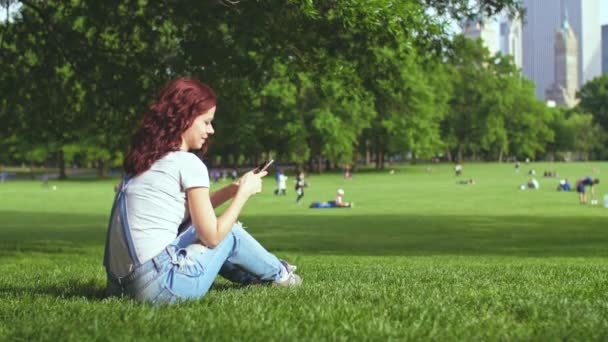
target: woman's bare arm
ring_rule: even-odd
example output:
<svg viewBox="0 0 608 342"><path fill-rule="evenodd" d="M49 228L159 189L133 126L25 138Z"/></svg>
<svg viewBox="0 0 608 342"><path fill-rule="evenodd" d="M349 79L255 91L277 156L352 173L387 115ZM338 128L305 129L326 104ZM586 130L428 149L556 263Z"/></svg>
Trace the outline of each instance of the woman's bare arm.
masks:
<svg viewBox="0 0 608 342"><path fill-rule="evenodd" d="M238 190L238 184L234 183L226 186L225 187L210 194L210 199L212 207L216 208L220 206L227 201L233 198L236 194Z"/></svg>
<svg viewBox="0 0 608 342"><path fill-rule="evenodd" d="M237 220L241 211L249 197L262 191L262 183L261 179L268 173L264 171L256 174L249 172L242 177L234 198L229 205L220 216L216 216L214 210L208 188L200 187L187 189L188 206L192 222L197 232L198 237L205 246L213 248L219 244L230 231L232 227Z"/></svg>

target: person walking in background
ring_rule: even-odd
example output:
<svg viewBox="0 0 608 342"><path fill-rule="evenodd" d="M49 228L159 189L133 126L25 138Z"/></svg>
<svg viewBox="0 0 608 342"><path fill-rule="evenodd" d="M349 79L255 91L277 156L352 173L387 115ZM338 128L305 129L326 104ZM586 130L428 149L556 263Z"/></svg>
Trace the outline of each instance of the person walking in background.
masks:
<svg viewBox="0 0 608 342"><path fill-rule="evenodd" d="M235 167L233 170L232 168L231 175L231 179L235 182L238 177L238 172Z"/></svg>
<svg viewBox="0 0 608 342"><path fill-rule="evenodd" d="M576 187L579 197L579 204L587 204L586 189L587 185L590 189L591 195L591 204L593 205L597 204L597 202L594 185L599 184L600 180L597 178L593 179L592 177L588 176L579 179L576 183Z"/></svg>
<svg viewBox="0 0 608 342"><path fill-rule="evenodd" d="M296 202L298 204L300 204L301 200L304 196L304 188L306 185L304 178L305 177L304 173L301 169L296 176L295 185L295 191L297 195Z"/></svg>
<svg viewBox="0 0 608 342"><path fill-rule="evenodd" d="M282 173L283 172L279 169L278 169L275 174L276 188L274 192L275 195L279 195L280 187L280 180Z"/></svg>
<svg viewBox="0 0 608 342"><path fill-rule="evenodd" d="M462 173L462 164L458 163L457 163L454 168L455 176L460 176Z"/></svg>
<svg viewBox="0 0 608 342"><path fill-rule="evenodd" d="M279 177L278 182L277 193L275 194L285 196L286 194L286 183L288 178L285 174L281 173L278 177Z"/></svg>
<svg viewBox="0 0 608 342"><path fill-rule="evenodd" d="M344 179L350 180L351 178L352 180L352 175L351 168L349 164L346 164L344 168Z"/></svg>
<svg viewBox="0 0 608 342"><path fill-rule="evenodd" d="M213 179L214 183L218 183L219 181L220 175L220 171L216 168L212 170Z"/></svg>
<svg viewBox="0 0 608 342"><path fill-rule="evenodd" d="M249 171L238 180L211 194L207 167L196 153L206 154L209 138L215 133L212 122L215 116L216 96L210 87L196 80L181 78L171 82L161 91L156 100L144 113L141 124L133 136L131 148L124 161L125 176L116 195L109 224L104 258L109 292L115 295L125 295L140 301L156 303L172 303L177 301L200 298L206 294L218 274L234 282L245 284L266 283L289 287L301 284L302 280L295 272L296 267L270 253L245 230L237 220L248 199L262 191L262 178L268 173ZM231 199L230 205L217 217L214 209Z"/></svg>

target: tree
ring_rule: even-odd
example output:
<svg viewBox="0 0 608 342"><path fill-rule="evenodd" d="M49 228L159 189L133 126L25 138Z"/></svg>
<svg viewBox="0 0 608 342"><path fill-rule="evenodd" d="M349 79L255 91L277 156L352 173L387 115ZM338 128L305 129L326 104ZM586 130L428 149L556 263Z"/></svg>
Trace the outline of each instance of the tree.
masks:
<svg viewBox="0 0 608 342"><path fill-rule="evenodd" d="M597 77L583 85L577 95L580 99L579 106L580 110L592 114L594 122L598 123L604 130L608 131L608 75L604 74L604 75Z"/></svg>
<svg viewBox="0 0 608 342"><path fill-rule="evenodd" d="M511 16L521 16L526 13L520 0L478 0L474 1L466 0L419 0L424 4L434 9L440 15L448 15L457 21L468 20L474 20L480 17L490 17L502 12L506 12Z"/></svg>
<svg viewBox="0 0 608 342"><path fill-rule="evenodd" d="M484 97L492 92L487 89L496 88L491 85L492 79L487 67L490 58L488 50L483 47L480 40L470 40L458 34L454 39L448 58L450 66L453 93L450 99L450 110L442 124L442 134L449 150L449 155L454 155L459 162L467 155L475 155L480 152L480 146L487 108L483 107Z"/></svg>
<svg viewBox="0 0 608 342"><path fill-rule="evenodd" d="M61 168L61 177L65 177L62 147L95 136L99 145L108 151L107 160L98 160L99 164L105 165L128 147L128 139L139 114L150 99L152 93L171 75L160 76L166 72L164 61L171 55L164 49L173 47L173 39L164 39L171 31L170 24L162 22L163 7L135 1L96 2L80 1L63 2L57 1L22 1L21 17L10 25L10 34L5 35L13 48L7 51L6 57L12 67L10 77L1 82L8 88L13 100L3 112L10 117L10 128L24 138L50 143L57 147L58 164Z"/></svg>
<svg viewBox="0 0 608 342"><path fill-rule="evenodd" d="M604 131L600 125L594 122L592 114L581 112L579 108L568 110L559 108L553 111L555 118L552 127L555 132L555 141L551 146L551 150L562 155L568 152L573 152L581 159L587 160L594 157L604 157L605 150L604 145L606 138Z"/></svg>
<svg viewBox="0 0 608 342"><path fill-rule="evenodd" d="M300 163L308 157L331 159L335 163L353 161L360 140L378 152L381 167L384 154L409 150L418 155L431 155L441 144L436 125L446 111L447 95L434 72L441 63L443 54L450 45L444 29L447 18L438 14L461 17L519 7L513 0L481 1L478 6L469 6L465 0L363 1L315 2L297 0L281 1L202 2L191 0L170 3L133 0L90 1L22 0L18 19L0 25L3 63L9 66L0 76L0 86L9 96L0 100L0 116L9 134L55 146L59 165L65 165L64 147L69 147L72 155L91 154L102 165L112 164L129 146L128 138L140 114L162 83L179 75L190 75L210 83L220 95L217 124L223 138L212 146L212 152L227 160L257 159L263 153L275 153ZM91 144L106 152L97 153L86 147ZM82 151L74 152L72 147L81 142Z"/></svg>

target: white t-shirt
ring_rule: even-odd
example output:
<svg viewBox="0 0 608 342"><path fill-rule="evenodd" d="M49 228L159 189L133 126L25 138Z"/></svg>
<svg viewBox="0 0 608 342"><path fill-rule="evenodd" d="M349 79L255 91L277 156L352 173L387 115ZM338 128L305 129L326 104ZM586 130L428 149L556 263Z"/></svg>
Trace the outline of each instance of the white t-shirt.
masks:
<svg viewBox="0 0 608 342"><path fill-rule="evenodd" d="M126 196L127 219L136 254L142 264L160 253L165 247L176 239L179 225L189 217L189 213L186 200L186 190L195 187L210 187L207 167L197 156L188 152L178 151L171 152L154 163L150 169L131 179L127 184L125 192Z"/></svg>
<svg viewBox="0 0 608 342"><path fill-rule="evenodd" d="M286 189L286 182L288 178L288 177L282 174L280 176L279 174L278 188L281 189Z"/></svg>

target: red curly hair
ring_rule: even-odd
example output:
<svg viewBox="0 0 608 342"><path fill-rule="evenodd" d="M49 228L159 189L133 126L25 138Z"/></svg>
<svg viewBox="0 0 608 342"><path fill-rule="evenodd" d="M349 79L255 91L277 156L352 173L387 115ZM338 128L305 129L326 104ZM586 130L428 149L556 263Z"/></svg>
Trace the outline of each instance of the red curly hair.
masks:
<svg viewBox="0 0 608 342"><path fill-rule="evenodd" d="M215 93L208 85L193 79L182 77L168 83L160 92L155 102L144 112L142 120L133 138L130 150L124 160L123 165L126 173L133 176L137 175L149 169L153 163L163 157L170 152L180 150L182 142L182 135L192 124L197 117L216 106L217 100ZM201 153L206 152L207 144L206 141Z"/></svg>

